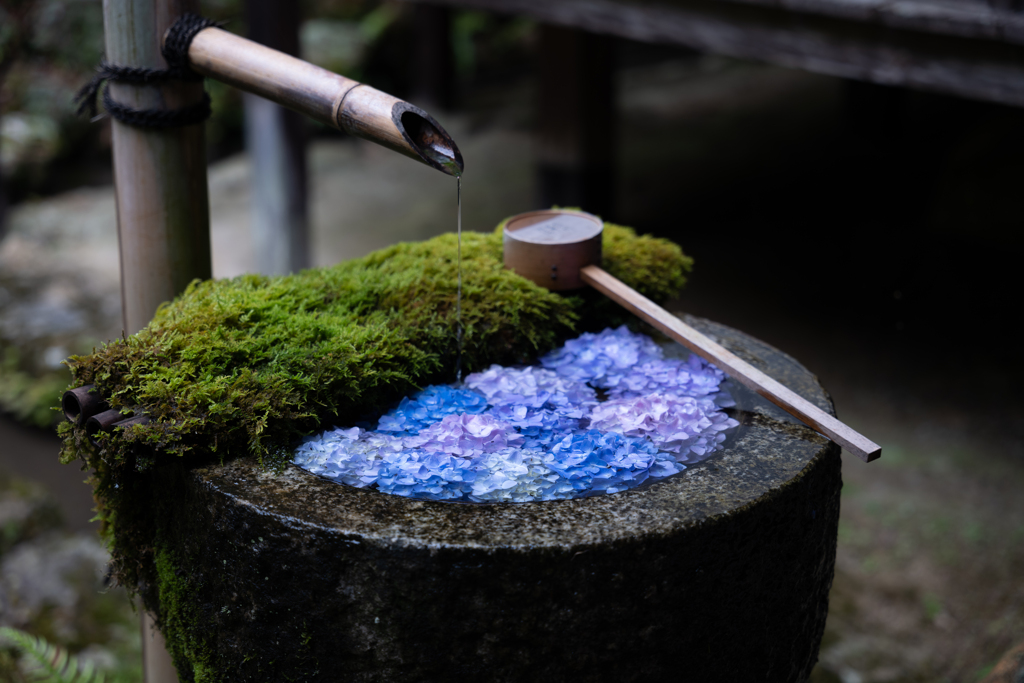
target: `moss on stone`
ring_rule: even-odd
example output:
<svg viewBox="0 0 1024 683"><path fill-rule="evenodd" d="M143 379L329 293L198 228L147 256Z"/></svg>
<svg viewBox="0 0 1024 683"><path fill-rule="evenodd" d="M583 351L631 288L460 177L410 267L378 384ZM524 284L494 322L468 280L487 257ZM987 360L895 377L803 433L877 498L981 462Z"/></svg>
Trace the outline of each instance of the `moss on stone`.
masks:
<svg viewBox="0 0 1024 683"><path fill-rule="evenodd" d="M175 552L163 543L153 555L157 579L157 591L160 604L161 629L165 637L169 654L180 674L186 674L184 680L196 683L212 683L221 679L209 674L212 655L208 644L192 636L192 626L195 621L194 609L189 598L193 588L189 583L188 575L179 572L180 562L176 561Z"/></svg>
<svg viewBox="0 0 1024 683"><path fill-rule="evenodd" d="M83 458L92 469L97 508L112 551L114 576L131 590L140 590L149 607L159 614L180 670L191 670L195 680L216 680L184 602L174 597L189 588L177 571L167 506L152 504L168 484L152 472L173 461L189 467L215 458L251 457L270 467L284 461L297 438L332 425L370 419L404 395L427 384L454 381L456 363L456 237L450 233L422 243L399 244L340 265L283 277L243 276L228 280L193 282L184 294L160 308L151 324L137 334L110 343L90 355L70 358L75 387L93 383L115 409L150 417L152 422L100 435L95 447L80 428L62 423L63 462ZM468 373L491 365L528 362L578 331L619 322L619 310L589 293L565 297L537 286L503 268L501 226L491 234L463 234L462 369ZM657 302L670 297L683 285L692 261L667 240L638 236L629 228L605 224L604 268Z"/></svg>

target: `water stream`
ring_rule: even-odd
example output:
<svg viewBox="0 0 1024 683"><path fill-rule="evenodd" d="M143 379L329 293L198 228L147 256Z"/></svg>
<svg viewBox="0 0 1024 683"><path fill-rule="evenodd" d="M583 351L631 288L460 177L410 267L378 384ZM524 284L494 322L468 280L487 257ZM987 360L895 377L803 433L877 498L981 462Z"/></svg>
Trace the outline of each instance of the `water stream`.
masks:
<svg viewBox="0 0 1024 683"><path fill-rule="evenodd" d="M457 318L456 340L457 344L456 375L456 381L462 383L462 369L461 364L463 331L462 327L461 308L462 276L461 251L461 173L456 175L457 181L457 268L458 275L456 308Z"/></svg>
<svg viewBox="0 0 1024 683"><path fill-rule="evenodd" d="M457 238L458 242L457 261L458 276L456 310L457 317L456 340L457 344L456 373L457 382L462 382L462 369L461 365L463 331L461 313L462 272L461 259L461 179L463 168L456 159L451 148L443 144L442 136L431 128L432 134L423 139L417 150L428 159L436 164L445 172L456 177L457 181Z"/></svg>

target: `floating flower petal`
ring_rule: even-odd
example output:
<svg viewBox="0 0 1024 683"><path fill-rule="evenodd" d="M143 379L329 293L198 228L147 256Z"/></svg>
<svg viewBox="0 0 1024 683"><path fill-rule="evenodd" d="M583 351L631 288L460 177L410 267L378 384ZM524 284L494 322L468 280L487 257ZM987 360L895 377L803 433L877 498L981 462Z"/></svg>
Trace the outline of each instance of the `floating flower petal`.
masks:
<svg viewBox="0 0 1024 683"><path fill-rule="evenodd" d="M377 426L378 431L400 434L416 434L423 428L440 420L447 415L460 414L480 414L487 408L487 400L479 392L440 385L432 385L410 397L403 398L398 407L381 417Z"/></svg>
<svg viewBox="0 0 1024 683"><path fill-rule="evenodd" d="M624 325L615 329L607 329L597 334L586 333L575 339L567 341L563 347L542 357L539 362L546 368L553 370L561 376L602 388L615 387L634 365L661 359L664 352L655 342L645 335L633 333Z"/></svg>
<svg viewBox="0 0 1024 683"><path fill-rule="evenodd" d="M719 407L728 407L734 404L728 395L721 391L721 384L725 378L723 371L692 353L686 360L675 358L652 360L632 367L608 393L609 399L632 398L653 394L672 396L711 397Z"/></svg>
<svg viewBox="0 0 1024 683"><path fill-rule="evenodd" d="M493 364L487 371L471 374L465 380L466 386L484 395L491 406L515 405L530 408L546 408L558 410L580 418L586 409L597 404L596 391L585 383L562 377L554 371L532 366L524 368L510 368Z"/></svg>
<svg viewBox="0 0 1024 683"><path fill-rule="evenodd" d="M591 427L598 430L617 432L632 437L647 437L658 449L675 453L680 460L691 462L702 460L715 451L724 440L723 430L738 426L738 422L721 412L712 401L685 396L681 397L652 394L633 398L613 399L599 405L593 412L591 418Z"/></svg>
<svg viewBox="0 0 1024 683"><path fill-rule="evenodd" d="M312 472L356 487L374 486L382 492L422 499L485 502L522 502L562 499L627 490L649 479L669 476L685 469L684 462L698 462L713 453L724 440L724 430L737 424L718 409L730 400L720 389L723 373L696 357L685 360L662 358L662 350L649 338L622 327L597 334L585 334L540 360L545 367L509 368L496 365L467 377L464 386L432 386L406 399L379 420L377 430L334 429L306 439L295 451L294 462ZM606 389L610 400L600 404L593 386Z"/></svg>

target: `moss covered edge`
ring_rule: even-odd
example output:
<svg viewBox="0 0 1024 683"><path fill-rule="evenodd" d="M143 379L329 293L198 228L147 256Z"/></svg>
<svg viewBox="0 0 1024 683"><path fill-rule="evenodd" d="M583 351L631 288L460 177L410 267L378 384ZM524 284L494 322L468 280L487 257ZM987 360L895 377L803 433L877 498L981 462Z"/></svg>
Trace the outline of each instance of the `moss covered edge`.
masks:
<svg viewBox="0 0 1024 683"><path fill-rule="evenodd" d="M285 462L296 439L332 425L346 425L373 418L406 394L428 384L454 381L456 360L457 247L455 234L446 234L424 242L398 244L335 266L277 278L249 274L228 280L194 281L179 298L161 307L148 327L134 335L108 343L90 355L71 357L72 387L94 384L112 406L127 414L146 414L152 421L100 435L94 445L81 428L62 423L63 463L81 458L91 468L97 511L112 552L114 577L124 586L140 592L148 607L156 612L182 675L187 661L207 672L216 671L208 651L196 658L174 645L192 641L185 607L164 598L185 568L174 569L173 510L151 504L161 496L154 488L159 478L146 475L156 466L173 462L189 467L219 459L251 456L270 468ZM502 223L493 233L463 233L462 369L470 373L494 363L527 363L579 332L626 322L626 314L593 290L566 296L550 292L502 268ZM664 239L637 235L632 229L605 223L603 239L604 269L658 303L677 295L693 263L678 246Z"/></svg>

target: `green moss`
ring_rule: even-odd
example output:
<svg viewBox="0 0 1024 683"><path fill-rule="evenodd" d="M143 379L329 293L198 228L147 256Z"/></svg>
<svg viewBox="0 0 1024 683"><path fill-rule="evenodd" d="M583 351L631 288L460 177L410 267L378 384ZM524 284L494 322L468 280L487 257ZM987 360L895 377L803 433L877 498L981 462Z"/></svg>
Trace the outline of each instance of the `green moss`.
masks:
<svg viewBox="0 0 1024 683"><path fill-rule="evenodd" d="M92 469L97 509L112 550L114 576L131 590L143 585L157 588L141 590L148 604L154 600L179 670L192 672L195 680L218 680L206 646L190 616L187 581L171 542L174 508L152 506L161 478L147 475L154 465L176 461L188 466L214 458L253 457L270 466L284 462L295 439L334 424L349 424L377 415L404 395L427 384L454 381L456 362L456 236L446 235L421 243L399 244L337 266L274 279L250 274L229 280L195 282L173 302L162 306L149 326L133 336L112 342L90 355L69 359L75 387L94 383L115 409L149 416L152 422L101 435L95 447L81 430L66 422L59 427L65 463L82 457ZM496 363L526 363L578 331L620 322L619 310L589 293L565 297L539 287L502 268L501 226L491 234L463 234L462 367L468 373ZM674 295L683 284L691 262L677 246L664 240L636 236L631 229L605 224L604 268L657 302Z"/></svg>
<svg viewBox="0 0 1024 683"><path fill-rule="evenodd" d="M151 324L136 335L110 344L91 356L70 359L76 385L94 383L115 408L146 413L155 422L128 430L103 444L101 457L115 467L155 452L174 455L246 453L262 458L284 452L295 437L335 422L353 422L425 383L453 379L456 355L455 330L456 269L454 237L444 236L424 243L398 245L336 267L276 279L249 275L226 281L194 282L178 300L161 308ZM491 362L512 362L545 350L570 331L576 316L570 304L500 268L500 243L491 235L468 234L464 239L463 364L468 371Z"/></svg>
<svg viewBox="0 0 1024 683"><path fill-rule="evenodd" d="M193 605L189 598L191 589L185 573L179 571L180 561L176 561L175 552L162 544L154 555L160 610L160 626L170 654L180 675L184 676L183 680L199 683L213 683L221 679L215 673L210 664L214 658L209 644L193 634L195 618Z"/></svg>

